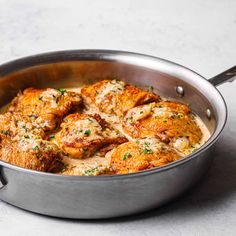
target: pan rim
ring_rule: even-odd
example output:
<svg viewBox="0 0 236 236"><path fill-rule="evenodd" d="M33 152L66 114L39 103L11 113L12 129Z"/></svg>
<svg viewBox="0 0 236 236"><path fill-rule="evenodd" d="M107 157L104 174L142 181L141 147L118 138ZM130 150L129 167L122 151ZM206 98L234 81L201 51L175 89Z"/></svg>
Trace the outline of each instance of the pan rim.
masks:
<svg viewBox="0 0 236 236"><path fill-rule="evenodd" d="M108 61L114 61L117 55L125 58L140 59L144 59L169 65L170 66L174 66L186 72L191 73L199 78L210 86L217 94L217 95L221 100L224 110L224 112L221 124L217 123L216 127L213 133L207 142L200 148L195 152L177 161L168 164L163 166L137 172L127 174L123 174L102 176L74 176L57 174L44 172L33 170L28 169L11 164L0 160L0 168L4 167L10 169L28 174L41 176L42 177L59 178L63 178L68 180L81 181L99 181L130 178L149 175L158 173L174 168L183 164L190 161L203 153L213 145L217 140L221 134L224 129L227 119L227 115L228 115L226 103L222 95L217 88L212 85L208 80L199 74L192 70L184 66L168 60L144 54L132 52L124 51L113 50L93 49L80 49L76 50L67 50L47 52L24 57L10 61L0 65L0 77L26 68L45 64L68 61L79 61L78 56L84 56L83 60L92 61L91 56L95 54L99 57L93 60ZM102 57L102 55L107 55L107 57ZM135 65L135 62L131 63L131 64ZM119 60L121 62L125 61Z"/></svg>

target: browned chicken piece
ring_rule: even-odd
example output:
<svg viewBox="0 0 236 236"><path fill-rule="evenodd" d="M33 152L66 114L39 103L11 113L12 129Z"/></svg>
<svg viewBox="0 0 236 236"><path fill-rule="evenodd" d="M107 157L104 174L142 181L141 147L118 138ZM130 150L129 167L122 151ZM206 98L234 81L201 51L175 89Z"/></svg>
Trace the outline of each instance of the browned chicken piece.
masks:
<svg viewBox="0 0 236 236"><path fill-rule="evenodd" d="M82 87L81 94L87 108L91 107L95 107L99 109L99 111L110 114L115 114L121 117L130 109L136 106L155 101L159 101L160 97L152 92L148 92L144 90L118 80L104 80L83 88Z"/></svg>
<svg viewBox="0 0 236 236"><path fill-rule="evenodd" d="M77 114L72 114L66 117L61 125L61 131L55 135L55 140L58 145L63 151L69 155L74 158L84 158L89 157L95 153L99 149L106 145L113 144L119 144L128 140L121 135L117 130L111 129L106 121L101 118L98 114L91 115L83 114Z"/></svg>
<svg viewBox="0 0 236 236"><path fill-rule="evenodd" d="M124 143L115 148L115 149L106 155L111 155L111 167L116 174L124 174L131 173L143 170L161 166L180 159L181 157L176 151L171 148L167 145L154 138L149 138L145 139L139 139L135 142L132 141Z"/></svg>
<svg viewBox="0 0 236 236"><path fill-rule="evenodd" d="M103 80L92 85L73 90L47 88L43 89L29 88L18 94L0 117L0 160L25 168L40 171L69 175L94 176L98 175L121 174L131 173L165 165L179 159L192 152L201 145L203 134L197 123L198 121L187 106L180 103L162 100L158 95L118 80ZM123 132L129 139L124 137Z"/></svg>
<svg viewBox="0 0 236 236"><path fill-rule="evenodd" d="M63 164L59 161L61 161L61 154L56 145L47 141L40 139L33 140L23 137L18 140L14 141L9 139L5 139L1 140L0 145L0 159L9 163L25 168L39 171L50 172L54 172L63 167Z"/></svg>
<svg viewBox="0 0 236 236"><path fill-rule="evenodd" d="M123 127L126 132L133 138L158 137L163 141L170 144L179 151L185 154L189 154L195 147L200 141L202 137L202 133L200 129L196 123L193 114L191 114L189 107L183 104L174 102L167 101L163 101L158 103L152 103L141 106L136 107L128 111L124 118Z"/></svg>
<svg viewBox="0 0 236 236"><path fill-rule="evenodd" d="M22 116L24 115L17 113L7 112L5 113L0 115L0 132L3 136L5 133L5 137L9 137L22 136L30 134L35 135L41 138L45 138L45 134L42 128L31 122L31 119L27 116Z"/></svg>
<svg viewBox="0 0 236 236"><path fill-rule="evenodd" d="M62 89L55 89L49 88L45 89L27 88L14 99L13 100L8 110L10 112L19 113L24 116L28 116L32 122L33 122L37 125L45 130L53 130L58 124L63 117L73 110L77 109L81 104L82 100L80 94Z"/></svg>
<svg viewBox="0 0 236 236"><path fill-rule="evenodd" d="M42 137L44 134L43 130L34 126L30 123L24 120L20 120L20 116L15 116L11 113L7 113L0 116L0 159L2 160L21 167L29 169L48 172L55 171L63 167L63 164L60 162L62 158L62 154L56 145L50 142L43 140Z"/></svg>

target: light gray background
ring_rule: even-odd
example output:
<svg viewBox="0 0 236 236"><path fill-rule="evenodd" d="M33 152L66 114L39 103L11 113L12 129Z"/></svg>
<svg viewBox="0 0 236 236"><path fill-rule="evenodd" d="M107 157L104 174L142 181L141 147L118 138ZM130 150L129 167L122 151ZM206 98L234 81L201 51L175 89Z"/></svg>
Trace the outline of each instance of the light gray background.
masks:
<svg viewBox="0 0 236 236"><path fill-rule="evenodd" d="M35 1L0 0L0 63L24 56L41 52L66 49L93 48L125 50L143 53L165 58L187 66L209 78L235 65L236 61L236 0L197 0L193 1L185 0L171 1L139 0L122 0L114 1L110 0L58 1L51 1L47 0ZM218 143L214 163L208 174L196 188L180 199L162 208L141 215L113 220L97 221L74 221L50 218L23 211L0 201L0 235L103 235L189 235L236 235L236 101L236 81L219 87L228 105L229 117L225 131Z"/></svg>

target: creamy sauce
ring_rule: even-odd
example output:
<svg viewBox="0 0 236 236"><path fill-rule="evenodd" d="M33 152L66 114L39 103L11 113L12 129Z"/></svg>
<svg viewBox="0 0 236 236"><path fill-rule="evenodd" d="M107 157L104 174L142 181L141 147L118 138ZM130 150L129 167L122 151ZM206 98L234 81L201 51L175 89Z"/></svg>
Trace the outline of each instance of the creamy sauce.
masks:
<svg viewBox="0 0 236 236"><path fill-rule="evenodd" d="M203 136L201 140L200 145L201 146L209 139L211 135L210 132L204 123L201 119L200 117L195 114L195 120L200 129L201 129Z"/></svg>
<svg viewBox="0 0 236 236"><path fill-rule="evenodd" d="M63 159L63 163L65 164L66 170L61 174L72 175L95 175L99 174L99 172L108 170L110 165L110 157L112 150L102 157L99 153L91 157L83 159L74 159L66 155ZM122 125L118 117L112 114L106 114L101 112L96 108L93 107L88 110L85 110L84 113L91 114L98 114L109 123L111 124L112 128L124 136L130 141L137 141L133 138L128 135L128 134L124 132ZM202 146L211 136L209 131L206 126L203 122L198 116L194 114L193 116L197 124L201 130L203 135L201 141L191 150L188 152L190 153ZM152 103L148 104L143 106L145 107L142 110L145 112L142 114L138 113L138 109L134 108L132 115L135 120L142 119L145 115L145 113L151 109ZM183 156L183 152L182 154L178 151L178 147L182 147L182 146L186 145L187 140L183 139L179 139L173 146L179 154ZM97 103L101 102L104 96L110 91L110 87L103 90L104 91L98 95L102 97L97 97ZM114 92L119 92L123 90L125 84L121 83L115 86L111 84L114 88L113 87ZM164 114L162 113L167 111L165 107L163 108L159 108L154 112L158 115ZM78 88L65 88L66 90L75 92L80 93L82 87ZM153 144L154 149L159 149L163 147L158 142ZM8 105L6 105L0 109L0 113L4 113ZM57 144L54 138L51 142ZM45 92L44 96L47 97L47 92ZM129 111L126 116L126 118L129 114ZM78 124L79 127L83 124ZM34 145L34 143L31 144Z"/></svg>
<svg viewBox="0 0 236 236"><path fill-rule="evenodd" d="M124 84L125 86L124 82L120 81L115 82L111 81L107 83L98 91L98 95L96 97L96 103L98 104L102 102L103 102L104 99L108 94L113 93L121 93L124 89Z"/></svg>
<svg viewBox="0 0 236 236"><path fill-rule="evenodd" d="M95 156L83 159L75 159L68 157L64 157L63 161L67 168L67 170L62 174L77 175L96 175L96 170L108 170L110 165L110 160L109 156L105 157L97 156L99 155L93 155ZM95 170L94 173L90 173L87 171L92 171Z"/></svg>
<svg viewBox="0 0 236 236"><path fill-rule="evenodd" d="M72 172L76 174L82 173L86 170L94 168L97 166L100 166L105 168L109 168L110 158L111 152L108 152L105 156L105 157L94 156L86 159L78 160L73 159L69 158L66 158L65 161L69 166L74 166L74 172ZM86 111L84 112L88 114L93 114L97 113L98 114L104 119L112 125L112 127L118 131L130 141L136 141L136 139L131 137L125 132L119 119L116 115L108 114L101 112L96 108L93 107ZM188 153L182 153L177 149L175 149L180 156L184 156L191 153L195 150L201 147L210 137L210 133L206 126L200 118L195 114L193 115L194 119L197 124L201 130L203 134L201 141L192 148L190 149ZM161 148L160 143L153 143L155 144L151 145L154 151L159 148L160 149ZM148 109L149 105L145 105ZM163 109L159 112L163 112L164 110ZM150 143L152 144L152 140Z"/></svg>

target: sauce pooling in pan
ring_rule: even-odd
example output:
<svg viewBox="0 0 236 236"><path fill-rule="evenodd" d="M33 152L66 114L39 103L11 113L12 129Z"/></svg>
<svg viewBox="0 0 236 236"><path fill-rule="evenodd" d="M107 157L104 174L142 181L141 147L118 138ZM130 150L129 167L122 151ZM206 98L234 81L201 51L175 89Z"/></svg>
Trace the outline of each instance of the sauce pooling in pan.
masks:
<svg viewBox="0 0 236 236"><path fill-rule="evenodd" d="M167 100L150 91L145 90L119 80L105 80L82 88L58 89L42 89L28 88L18 94L9 105L5 107L0 117L0 159L22 167L40 171L69 175L93 176L100 175L123 174L159 167L180 159L194 152L209 139L210 133L200 118L191 112L189 105Z"/></svg>

